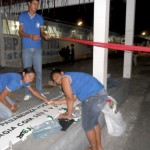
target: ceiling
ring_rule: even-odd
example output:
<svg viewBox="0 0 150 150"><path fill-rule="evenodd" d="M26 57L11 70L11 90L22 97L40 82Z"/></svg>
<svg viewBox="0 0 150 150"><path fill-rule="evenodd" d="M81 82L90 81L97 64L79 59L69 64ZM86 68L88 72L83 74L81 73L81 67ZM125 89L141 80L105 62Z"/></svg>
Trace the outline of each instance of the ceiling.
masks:
<svg viewBox="0 0 150 150"><path fill-rule="evenodd" d="M42 14L45 19L50 20L59 20L68 23L75 24L80 16L85 20L85 26L93 26L94 5L93 4L94 0L63 0L59 0L61 5L63 1L67 1L72 3L76 1L76 5L75 3L69 6L68 4L64 5L60 7L54 7L53 5L47 9L41 9L41 4L39 7L38 13ZM110 21L109 19L110 25L110 31L119 33L124 34L125 26L125 22L126 0L110 0ZM144 30L150 30L150 19L148 19L149 9L149 7L148 0L143 1L139 0L136 0L136 5L135 24L135 33L137 34ZM27 2L27 0L0 0L0 6L10 5L9 6L9 7L14 4L23 3L26 5L25 2ZM57 0L41 0L42 2L47 1L55 2ZM8 6L5 10L4 12L8 11ZM84 2L86 1L86 5ZM80 3L83 2L82 4Z"/></svg>
<svg viewBox="0 0 150 150"><path fill-rule="evenodd" d="M42 14L43 17L47 20L51 20L62 21L63 23L67 22L67 24L76 24L78 20L78 19L82 19L84 22L84 26L88 27L92 27L93 25L94 6L93 2L88 4L77 5L66 7L61 7L54 9L56 8L49 9L51 10L47 9L46 8L43 12L40 10L38 10L38 13Z"/></svg>
<svg viewBox="0 0 150 150"><path fill-rule="evenodd" d="M94 6L94 0L57 0L57 1L57 5L59 1L59 5L58 7L51 4L51 7L45 5L46 3L45 2L55 2L56 0L41 0L40 2L39 9L37 12L41 14L46 20L59 21L64 23L76 25L78 19L82 18L84 22L83 26L86 27L93 27ZM119 29L113 22L114 22L114 14L119 14L121 17L120 21L124 23L125 22L124 17L124 12L123 13L123 18L121 15L123 10L125 10L124 5L122 8L122 4L125 4L124 1L125 0L109 0L111 1L110 16L111 16L110 23L110 30L112 31L119 32L123 30L121 29L123 28ZM25 2L27 2L27 0L1 0L1 6L5 7L2 12L4 12L9 14L9 11L7 10L12 10L11 14L17 14L25 8L27 10L29 9L25 6L27 6ZM43 2L44 3L45 3L44 6L47 6L47 8L43 8ZM23 2L22 7L19 5L17 5ZM64 1L69 3L64 4L61 2L65 2ZM10 6L6 8L5 6L8 5ZM120 13L118 13L119 12L117 10L118 8ZM114 9L114 7L117 8L117 9ZM16 6L14 5L12 4L16 4ZM113 30L113 29L117 29L117 30ZM118 30L118 29L121 30L119 31Z"/></svg>
<svg viewBox="0 0 150 150"><path fill-rule="evenodd" d="M20 3L27 2L27 0L0 0L0 4L1 6L4 5L9 5L16 4Z"/></svg>

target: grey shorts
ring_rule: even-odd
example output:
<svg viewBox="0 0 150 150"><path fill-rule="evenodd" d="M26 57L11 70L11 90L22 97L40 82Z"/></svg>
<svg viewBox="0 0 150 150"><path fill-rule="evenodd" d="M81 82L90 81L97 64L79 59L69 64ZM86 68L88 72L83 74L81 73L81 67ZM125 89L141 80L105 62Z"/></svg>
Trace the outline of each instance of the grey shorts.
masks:
<svg viewBox="0 0 150 150"><path fill-rule="evenodd" d="M82 126L83 128L86 132L94 128L95 126L99 124L98 119L100 113L104 106L105 106L107 99L108 96L106 91L107 90L103 89L94 95L90 97L89 98L82 102Z"/></svg>

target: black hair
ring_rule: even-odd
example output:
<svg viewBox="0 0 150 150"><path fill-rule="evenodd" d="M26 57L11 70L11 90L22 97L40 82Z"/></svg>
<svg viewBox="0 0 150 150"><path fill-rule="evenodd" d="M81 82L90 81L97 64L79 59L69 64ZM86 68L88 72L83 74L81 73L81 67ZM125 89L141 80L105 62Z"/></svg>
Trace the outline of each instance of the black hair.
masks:
<svg viewBox="0 0 150 150"><path fill-rule="evenodd" d="M28 73L32 73L36 74L35 69L34 71L33 67L27 67L25 68L24 68L22 72L25 72L25 74Z"/></svg>
<svg viewBox="0 0 150 150"><path fill-rule="evenodd" d="M63 71L61 69L57 69L53 68L50 74L50 78L52 79L52 78L55 73L59 73L59 74Z"/></svg>
<svg viewBox="0 0 150 150"><path fill-rule="evenodd" d="M28 0L26 1L31 3L33 1L38 1L39 3L39 0Z"/></svg>

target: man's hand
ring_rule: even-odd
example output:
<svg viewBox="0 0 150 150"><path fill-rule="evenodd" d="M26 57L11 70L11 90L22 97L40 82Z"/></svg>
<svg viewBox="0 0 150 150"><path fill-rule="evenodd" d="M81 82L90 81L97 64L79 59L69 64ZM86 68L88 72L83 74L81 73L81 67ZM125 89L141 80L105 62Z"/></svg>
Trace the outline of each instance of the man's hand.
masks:
<svg viewBox="0 0 150 150"><path fill-rule="evenodd" d="M46 103L50 105L53 104L53 101L51 100L47 101Z"/></svg>
<svg viewBox="0 0 150 150"><path fill-rule="evenodd" d="M46 34L42 37L46 40L48 40L52 37L48 34Z"/></svg>
<svg viewBox="0 0 150 150"><path fill-rule="evenodd" d="M70 114L66 113L62 114L61 115L60 113L59 118L65 118L63 119L67 118L70 118L72 116Z"/></svg>
<svg viewBox="0 0 150 150"><path fill-rule="evenodd" d="M53 105L58 105L59 103L59 101L55 100L52 100L48 101L48 104Z"/></svg>
<svg viewBox="0 0 150 150"><path fill-rule="evenodd" d="M30 37L32 40L39 40L42 39L38 36L40 35L37 35L31 34Z"/></svg>
<svg viewBox="0 0 150 150"><path fill-rule="evenodd" d="M11 109L12 112L16 112L18 110L18 106L16 102L15 102Z"/></svg>

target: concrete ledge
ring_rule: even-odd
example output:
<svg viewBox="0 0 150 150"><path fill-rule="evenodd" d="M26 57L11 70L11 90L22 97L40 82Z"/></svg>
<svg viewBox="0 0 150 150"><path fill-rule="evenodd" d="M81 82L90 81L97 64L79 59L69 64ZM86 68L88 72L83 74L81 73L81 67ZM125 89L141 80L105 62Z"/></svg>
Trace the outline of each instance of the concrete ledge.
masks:
<svg viewBox="0 0 150 150"><path fill-rule="evenodd" d="M112 88L108 89L108 95L109 95L116 99L117 101L119 106L122 104L127 97L129 93L130 87L130 79L128 79L118 78L117 81L117 86Z"/></svg>

